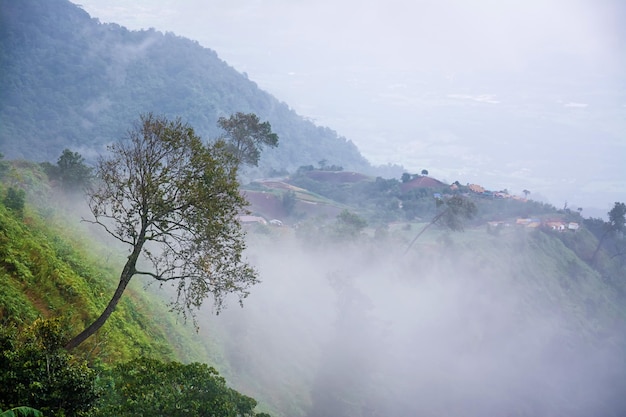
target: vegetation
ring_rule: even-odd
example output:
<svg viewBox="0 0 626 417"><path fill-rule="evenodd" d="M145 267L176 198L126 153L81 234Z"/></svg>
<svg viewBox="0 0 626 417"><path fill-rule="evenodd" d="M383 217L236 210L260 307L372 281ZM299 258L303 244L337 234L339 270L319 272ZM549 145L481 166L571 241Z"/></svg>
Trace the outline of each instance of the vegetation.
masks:
<svg viewBox="0 0 626 417"><path fill-rule="evenodd" d="M241 298L247 296L249 287L257 281L255 271L241 259L244 243L237 217L247 203L239 193L236 175L238 164L224 142L218 141L208 146L204 145L193 129L178 119L173 121L148 114L142 116L125 143L121 141L109 147L110 155L99 160L97 175L101 183L89 192L89 205L94 218L93 222L121 243L129 246L131 252L120 274L119 284L107 306L94 322L67 343L67 349L73 349L99 330L115 309L131 279L136 275L144 275L160 282L176 282L177 297L172 308L185 314L200 306L209 294L213 295L218 312L226 294L235 293ZM138 262L143 254L153 268L146 270L138 269Z"/></svg>
<svg viewBox="0 0 626 417"><path fill-rule="evenodd" d="M64 338L59 320L43 320L39 319L20 333L14 326L1 327L0 332L0 368L4 372L0 372L0 408L11 408L26 404L48 414L57 416L70 415L85 415L95 404L97 397L95 386L95 371L89 368L84 360L77 360L63 348Z"/></svg>
<svg viewBox="0 0 626 417"><path fill-rule="evenodd" d="M242 165L258 166L262 148L266 146L274 148L278 146L278 136L272 132L270 122L260 122L259 118L254 114L246 114L238 112L228 118L222 117L218 118L218 124L224 131L223 139L227 142L228 147Z"/></svg>
<svg viewBox="0 0 626 417"><path fill-rule="evenodd" d="M593 254L591 259L591 263L595 263L600 249L606 238L612 234L623 233L626 229L626 204L620 202L616 202L613 208L608 213L609 221L603 224L604 231L599 240L596 249Z"/></svg>
<svg viewBox="0 0 626 417"><path fill-rule="evenodd" d="M626 241L624 237L626 205L616 202L607 219L583 219L582 214L528 200L496 197L495 193L476 193L458 182L411 189L412 180L427 180L428 171L391 178L363 176L371 168L350 142L301 118L195 42L152 30L137 32L91 20L80 8L64 0L4 2L0 8L0 92L0 146L13 160L0 160L0 407L1 415L91 416L172 415L268 416L255 413L256 402L277 416L444 415L623 415L626 405L622 389L626 384L626 314ZM242 257L244 242L254 250L250 259L269 270L265 290L253 310L228 309L217 318L208 315L199 335L171 315L162 295L143 285L176 282L173 308L192 313L207 295L214 294L218 310L230 293L243 298L258 276ZM282 177L275 188L258 183L255 190L285 214L285 221L251 228L246 242L234 218L245 205L237 187L237 168L241 162ZM94 221L79 223L81 204L72 198L92 179L89 165L111 137L121 137L132 116L145 109L158 109L164 116L146 115L98 166L99 180L91 192ZM74 350L64 349L69 339L114 306L116 313ZM259 159L260 148L274 146L280 133L281 147ZM552 229L546 219L581 227ZM419 230L419 240L406 256L400 256ZM238 118L251 123L252 134L236 125ZM171 117L182 113L195 129ZM515 222L519 219L533 220L536 229ZM225 137L203 144L196 132L206 138ZM68 204L55 204L57 191ZM97 236L103 230L115 238ZM149 262L139 263L141 251Z"/></svg>
<svg viewBox="0 0 626 417"><path fill-rule="evenodd" d="M104 378L110 386L110 395L104 396L95 415L104 417L109 416L129 417L141 415L177 417L199 417L203 416L228 417L240 417L269 416L265 414L257 414L253 411L257 403L253 398L243 395L226 385L226 381L220 376L215 369L200 363L183 364L178 362L164 362L147 358L138 358L132 361L116 365Z"/></svg>
<svg viewBox="0 0 626 417"><path fill-rule="evenodd" d="M90 185L93 178L92 168L86 165L85 160L78 152L74 152L68 149L64 149L55 166L47 162L41 164L50 179L59 183L59 187L66 192L75 191L80 191L85 189Z"/></svg>
<svg viewBox="0 0 626 417"><path fill-rule="evenodd" d="M0 105L0 149L8 158L54 162L63 149L77 150L92 164L112 138L122 137L136 115L153 109L170 118L181 115L205 139L217 138L222 133L217 124L219 118L240 112L246 114L253 113L270 122L273 130L281 139L281 146L262 158L258 170L265 173L273 169L286 169L292 172L300 165L310 164L332 155L349 169L370 171L371 166L360 154L355 145L328 128L318 126L295 113L290 107L259 88L254 82L219 58L215 51L203 47L196 42L170 33L162 33L154 30L130 31L115 24L105 24L93 19L77 5L67 0L49 0L42 4L39 0L3 1L0 17L0 90L3 96Z"/></svg>
<svg viewBox="0 0 626 417"><path fill-rule="evenodd" d="M120 398L120 385L114 385L114 364L130 362L136 357L155 358L155 370L167 367L172 359L195 361L219 357L219 351L207 352L207 346L200 346L193 329L176 322L161 299L151 291L141 290L131 283L125 298L121 300L115 316L92 338L70 353L63 347L71 335L106 305L103 295L113 291L115 265L124 265L109 245L100 247L93 239L85 237L86 229L70 223L64 218L65 205L56 207L50 194L46 200L46 206L39 208L27 203L35 199L37 190L45 187L41 184L31 184L24 190L27 201L21 218L0 203L0 283L3 289L0 294L0 408L6 416L37 415L35 408L50 416L89 415L112 415L102 411ZM231 390L225 392L221 405L229 409L257 404L251 399ZM43 169L37 164L8 164L22 178L32 177L46 179L28 172ZM223 381L215 372L211 371L214 380Z"/></svg>
<svg viewBox="0 0 626 417"><path fill-rule="evenodd" d="M406 249L405 254L407 253L419 237L431 226L439 222L444 225L447 229L454 231L463 231L465 221L474 217L477 210L475 203L468 199L458 196L453 196L445 200L437 199L437 206L442 208L438 214L434 216L432 220L427 224L423 228L409 244Z"/></svg>
<svg viewBox="0 0 626 417"><path fill-rule="evenodd" d="M0 417L43 417L43 413L38 410L29 407L19 406L21 407L16 407L9 410L2 412L0 409Z"/></svg>

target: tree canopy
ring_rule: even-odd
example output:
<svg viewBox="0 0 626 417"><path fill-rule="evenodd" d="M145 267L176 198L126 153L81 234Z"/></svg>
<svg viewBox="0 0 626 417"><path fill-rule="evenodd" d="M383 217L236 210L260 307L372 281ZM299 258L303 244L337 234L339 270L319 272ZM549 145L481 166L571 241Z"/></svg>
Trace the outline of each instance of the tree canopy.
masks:
<svg viewBox="0 0 626 417"><path fill-rule="evenodd" d="M27 409L19 407L27 405L33 407L51 416L81 415L92 407L97 399L97 392L94 385L96 376L94 371L88 367L86 362L76 358L63 348L64 333L59 319L46 320L38 319L31 325L19 332L15 326L0 326L0 400L0 409L11 408L17 414L10 414L7 410L6 415L18 415Z"/></svg>
<svg viewBox="0 0 626 417"><path fill-rule="evenodd" d="M226 382L215 369L205 364L198 363L184 364L177 362L165 363L154 359L139 358L117 366L111 371L111 381L116 390L116 394L104 398L97 416L135 416L140 415L182 417L204 416L225 417L252 417L260 415L254 413L256 402L253 398L246 396L227 386Z"/></svg>
<svg viewBox="0 0 626 417"><path fill-rule="evenodd" d="M238 221L238 215L245 211L246 201L239 192L237 178L238 162L222 139L206 146L192 128L179 119L169 120L164 117L146 113L128 133L127 140L117 142L109 147L110 154L99 160L96 170L100 183L89 191L89 206L94 217L91 222L100 226L115 239L129 246L130 254L120 275L118 287L105 310L91 325L67 344L68 349L75 347L101 327L113 311L131 278L136 275L144 275L162 283L171 282L176 289L177 296L172 308L185 316L199 307L209 295L213 295L217 312L223 307L224 297L230 293L238 294L240 301L247 296L249 287L257 282L256 271L241 258L245 247L244 234ZM137 265L141 257L150 262L151 268L141 271Z"/></svg>
<svg viewBox="0 0 626 417"><path fill-rule="evenodd" d="M85 160L80 153L72 151L66 148L59 157L56 166L46 162L41 164L44 169L50 178L59 182L61 188L66 191L78 190L88 187L93 178L93 169L85 164Z"/></svg>
<svg viewBox="0 0 626 417"><path fill-rule="evenodd" d="M278 145L278 136L272 132L270 122L260 122L259 118L254 114L246 114L238 112L228 118L222 117L218 118L218 124L224 131L223 139L227 142L229 148L234 154L239 162L246 165L258 166L261 151L264 146L275 147Z"/></svg>

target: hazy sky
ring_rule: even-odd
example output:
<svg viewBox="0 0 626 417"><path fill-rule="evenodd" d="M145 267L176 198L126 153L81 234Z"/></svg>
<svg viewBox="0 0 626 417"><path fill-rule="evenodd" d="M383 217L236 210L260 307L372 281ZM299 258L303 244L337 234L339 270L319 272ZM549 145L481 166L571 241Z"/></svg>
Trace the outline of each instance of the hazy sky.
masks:
<svg viewBox="0 0 626 417"><path fill-rule="evenodd" d="M478 182L491 189L507 188L518 195L524 188L560 207L567 200L571 206L598 207L605 212L614 201L626 199L626 72L626 2L618 0L462 0L400 1L207 0L84 0L79 2L88 13L104 22L113 22L135 29L151 27L194 39L204 46L215 50L221 58L301 114L353 141L370 161L376 164L400 163L413 173L425 168L434 176L447 181Z"/></svg>

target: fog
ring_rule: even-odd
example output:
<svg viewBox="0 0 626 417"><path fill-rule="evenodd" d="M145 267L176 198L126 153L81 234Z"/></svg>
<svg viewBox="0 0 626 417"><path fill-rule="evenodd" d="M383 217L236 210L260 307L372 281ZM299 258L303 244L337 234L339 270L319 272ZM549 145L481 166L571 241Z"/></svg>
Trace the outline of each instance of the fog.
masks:
<svg viewBox="0 0 626 417"><path fill-rule="evenodd" d="M626 160L626 60L625 5L619 0L442 1L342 2L265 1L83 0L83 9L105 22L115 22L133 29L152 27L195 39L302 115L333 129L355 142L366 158L377 164L400 163L413 173L426 169L442 181L481 184L489 189L530 190L534 199L543 196L556 206L583 207L585 215L603 215L615 201L623 201L626 188L622 163ZM575 264L576 274L550 269L549 254L537 254L524 236L492 242L491 251L481 252L450 239L418 245L405 257L402 243L318 245L294 238L253 238L248 253L262 280L239 309L235 301L217 317L207 310L200 315L200 333L223 357L222 374L238 389L257 398L276 415L317 417L344 416L560 416L623 415L626 405L623 394L626 385L625 328L612 295L594 273L581 263Z"/></svg>
<svg viewBox="0 0 626 417"><path fill-rule="evenodd" d="M520 230L491 235L481 229L452 234L433 227L405 254L409 235L392 232L375 238L336 241L285 227L248 235L247 259L258 269L260 280L240 309L234 296L228 301L228 308L216 316L208 305L198 314L199 338L209 345L212 357L207 359L236 389L261 401L261 409L270 411L274 417L447 416L622 416L626 410L626 399L623 394L626 383L626 329L622 301L597 273L577 258L565 258L562 252L551 253L543 234ZM83 224L94 236L109 244L112 260L128 251L96 225ZM81 196L65 196L66 213L91 218Z"/></svg>
<svg viewBox="0 0 626 417"><path fill-rule="evenodd" d="M332 129L356 143L366 158L376 164L401 163L410 173L428 169L432 176L451 182L477 183L494 190L505 189L519 194L525 188L555 205L583 206L587 215L601 216L612 203L622 200L626 186L621 165L626 157L626 71L626 7L621 0L479 1L468 2L457 0L431 1L309 2L280 0L262 1L139 0L131 3L120 0L87 0L80 2L86 11L104 22L115 22L133 29L152 27L198 40L203 46L216 50L220 57L304 116Z"/></svg>
<svg viewBox="0 0 626 417"><path fill-rule="evenodd" d="M255 237L248 252L262 279L240 309L235 303L216 317L205 311L199 334L213 344L220 340L225 365L220 370L236 388L265 401L274 415L320 417L360 416L455 415L567 416L618 415L626 410L623 392L626 376L623 349L625 338L623 326L610 312L613 307L599 308L616 302L603 288L589 294L589 285L596 285L591 273L575 280L565 293L554 276L537 277L529 263L545 261L535 257L525 236L511 236L494 243L494 252L476 252L458 242L418 244L407 256L403 256L404 242L385 241L380 244L313 245L301 240Z"/></svg>

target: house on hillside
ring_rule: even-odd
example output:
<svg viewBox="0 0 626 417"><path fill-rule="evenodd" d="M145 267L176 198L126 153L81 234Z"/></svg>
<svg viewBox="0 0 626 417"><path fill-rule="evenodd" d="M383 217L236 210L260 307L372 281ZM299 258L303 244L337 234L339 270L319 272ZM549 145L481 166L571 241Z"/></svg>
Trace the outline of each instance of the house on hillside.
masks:
<svg viewBox="0 0 626 417"><path fill-rule="evenodd" d="M562 231L566 230L566 225L564 222L560 221L547 221L544 226L552 230L558 231Z"/></svg>
<svg viewBox="0 0 626 417"><path fill-rule="evenodd" d="M574 222L570 222L568 225L568 229L574 231L574 232L578 230L580 226L579 225L578 223Z"/></svg>

